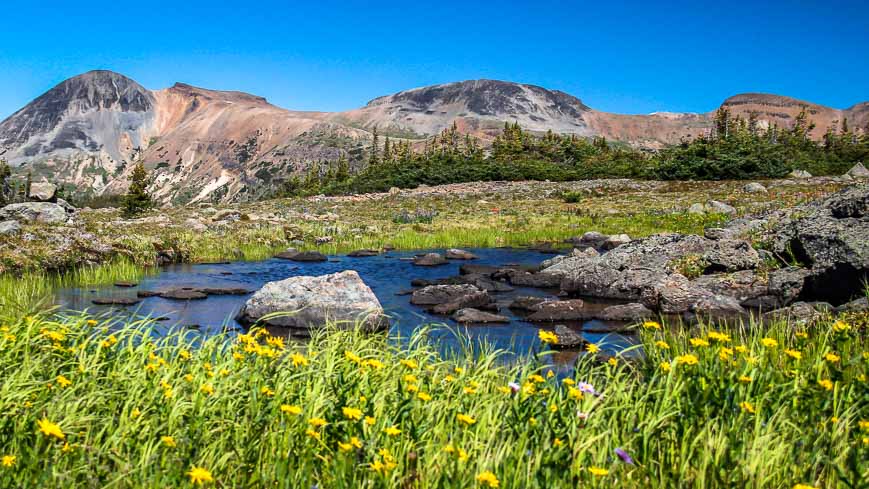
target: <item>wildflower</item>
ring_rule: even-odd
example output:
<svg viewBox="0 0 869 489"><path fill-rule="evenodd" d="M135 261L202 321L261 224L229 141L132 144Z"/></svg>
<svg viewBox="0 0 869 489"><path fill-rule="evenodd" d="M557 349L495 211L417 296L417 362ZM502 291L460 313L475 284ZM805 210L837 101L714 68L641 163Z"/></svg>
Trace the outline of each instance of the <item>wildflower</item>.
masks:
<svg viewBox="0 0 869 489"><path fill-rule="evenodd" d="M824 355L825 360L831 363L835 363L839 362L841 358L833 352L829 352Z"/></svg>
<svg viewBox="0 0 869 489"><path fill-rule="evenodd" d="M201 392L207 395L213 395L215 391L214 387L210 384L203 384L200 388Z"/></svg>
<svg viewBox="0 0 869 489"><path fill-rule="evenodd" d="M676 357L676 361L678 365L698 365L699 361L698 357L692 354L683 354L685 355L680 355Z"/></svg>
<svg viewBox="0 0 869 489"><path fill-rule="evenodd" d="M308 421L309 424L317 428L323 427L324 426L328 424L328 423L325 419L317 417L313 418L310 418Z"/></svg>
<svg viewBox="0 0 869 489"><path fill-rule="evenodd" d="M137 408L133 408L133 409L131 412L131 418L135 419L141 415L141 411Z"/></svg>
<svg viewBox="0 0 869 489"><path fill-rule="evenodd" d="M268 387L264 386L260 389L260 393L267 397L271 397L276 393Z"/></svg>
<svg viewBox="0 0 869 489"><path fill-rule="evenodd" d="M409 383L416 383L418 382L418 378L414 375L410 374L408 374L403 377L404 382Z"/></svg>
<svg viewBox="0 0 869 489"><path fill-rule="evenodd" d="M349 351L345 351L344 354L345 358L353 362L358 364L362 362L362 360L359 356L354 353Z"/></svg>
<svg viewBox="0 0 869 489"><path fill-rule="evenodd" d="M667 361L664 361L660 363L659 367L662 372L666 373L670 372L671 368L671 364Z"/></svg>
<svg viewBox="0 0 869 489"><path fill-rule="evenodd" d="M840 320L836 320L832 325L832 328L834 332L839 333L846 332L850 329L850 325Z"/></svg>
<svg viewBox="0 0 869 489"><path fill-rule="evenodd" d="M498 389L500 392L506 395L508 395L512 393L513 392L511 388L508 386L499 386Z"/></svg>
<svg viewBox="0 0 869 489"><path fill-rule="evenodd" d="M50 437L54 437L60 440L64 440L65 436L62 430L59 425L54 423L50 421L45 417L37 422L39 429L45 436Z"/></svg>
<svg viewBox="0 0 869 489"><path fill-rule="evenodd" d="M722 343L729 343L732 341L730 336L724 333L717 332L715 331L711 331L706 335L711 339L717 342Z"/></svg>
<svg viewBox="0 0 869 489"><path fill-rule="evenodd" d="M465 386L463 389L463 393L471 395L476 394L477 390L470 386ZM410 387L412 386L407 386Z"/></svg>
<svg viewBox="0 0 869 489"><path fill-rule="evenodd" d="M172 436L162 436L161 439L162 443L166 446L170 448L173 448L177 446L176 442Z"/></svg>
<svg viewBox="0 0 869 489"><path fill-rule="evenodd" d="M291 360L294 367L304 366L308 365L308 359L303 355L299 353L293 353L291 356Z"/></svg>
<svg viewBox="0 0 869 489"><path fill-rule="evenodd" d="M630 465L634 465L634 461L632 458L624 449L620 448L616 448L614 451L617 456L625 463L629 464Z"/></svg>
<svg viewBox="0 0 869 489"><path fill-rule="evenodd" d="M796 360L801 360L802 356L802 353L798 351L790 349L785 349L784 352L786 355Z"/></svg>
<svg viewBox="0 0 869 489"><path fill-rule="evenodd" d="M467 425L472 425L476 423L476 419L468 415L462 413L458 413L460 414L457 414L457 420L461 423L463 423Z"/></svg>
<svg viewBox="0 0 869 489"><path fill-rule="evenodd" d="M188 360L191 358L191 354L189 351L185 350L181 350L179 353L179 357L184 360Z"/></svg>
<svg viewBox="0 0 869 489"><path fill-rule="evenodd" d="M508 387L510 388L513 393L518 393L521 388L521 387L518 383L514 382L510 382L509 384L508 382Z"/></svg>
<svg viewBox="0 0 869 489"><path fill-rule="evenodd" d="M564 445L564 442L559 438L555 438L553 441L553 445L556 447L560 447Z"/></svg>
<svg viewBox="0 0 869 489"><path fill-rule="evenodd" d="M321 439L321 435L320 433L316 431L311 429L307 429L306 431L306 435L311 438L314 439L319 440Z"/></svg>
<svg viewBox="0 0 869 489"><path fill-rule="evenodd" d="M68 453L72 451L73 449L71 445L67 442L65 442L61 449L61 452L64 453Z"/></svg>
<svg viewBox="0 0 869 489"><path fill-rule="evenodd" d="M194 376L191 374L187 374L183 377L184 379L184 380L188 382L192 382L194 380Z"/></svg>
<svg viewBox="0 0 869 489"><path fill-rule="evenodd" d="M71 385L72 385L72 381L63 375L59 375L56 380L58 385L61 387L67 387Z"/></svg>
<svg viewBox="0 0 869 489"><path fill-rule="evenodd" d="M582 399L583 395L581 391L579 389L572 387L571 386L568 390L568 397L571 399L578 400Z"/></svg>
<svg viewBox="0 0 869 489"><path fill-rule="evenodd" d="M0 462L5 467L11 467L15 465L17 459L15 455L4 455L2 458L2 462Z"/></svg>
<svg viewBox="0 0 869 489"><path fill-rule="evenodd" d="M747 347L743 345L738 345L734 347L734 349L735 351L743 354L748 352L749 351Z"/></svg>
<svg viewBox="0 0 869 489"><path fill-rule="evenodd" d="M551 370L547 370L546 377L548 379L549 379L555 376L555 373Z"/></svg>
<svg viewBox="0 0 869 489"><path fill-rule="evenodd" d="M416 361L408 359L402 359L401 361L400 359L400 364L410 369L416 369L418 368L418 364Z"/></svg>
<svg viewBox="0 0 869 489"><path fill-rule="evenodd" d="M744 384L750 383L752 382L752 378L748 376L743 375L738 378L738 381L741 383L746 383Z"/></svg>
<svg viewBox="0 0 869 489"><path fill-rule="evenodd" d="M578 385L579 390L583 393L591 394L596 396L599 394L598 393L591 384L584 382L580 382Z"/></svg>
<svg viewBox="0 0 869 489"><path fill-rule="evenodd" d="M367 416L366 415L365 420L366 425L371 426L375 424L376 420L374 417L370 416Z"/></svg>
<svg viewBox="0 0 869 489"><path fill-rule="evenodd" d="M661 349L667 350L671 349L670 348L669 344L664 341L659 340L655 342L655 346Z"/></svg>
<svg viewBox="0 0 869 489"><path fill-rule="evenodd" d="M540 329L538 332L538 336L541 342L545 344L558 344L558 337L554 333Z"/></svg>
<svg viewBox="0 0 869 489"><path fill-rule="evenodd" d="M455 379L456 378L451 375L446 375L443 380L448 383L450 383L454 381Z"/></svg>
<svg viewBox="0 0 869 489"><path fill-rule="evenodd" d="M600 477L605 476L609 474L609 471L606 469L592 466L588 469L591 474L595 476Z"/></svg>
<svg viewBox="0 0 869 489"><path fill-rule="evenodd" d="M804 339L808 338L808 334L807 333L803 331L798 331L800 332L796 332L795 335L797 338Z"/></svg>
<svg viewBox="0 0 869 489"><path fill-rule="evenodd" d="M454 373L458 374L456 375L461 375L464 373L464 369L461 367L457 366L455 367L454 368Z"/></svg>
<svg viewBox="0 0 869 489"><path fill-rule="evenodd" d="M607 363L611 366L617 366L618 362L615 357L612 357L608 359Z"/></svg>
<svg viewBox="0 0 869 489"><path fill-rule="evenodd" d="M751 414L755 414L756 413L756 409L755 408L751 403L747 401L744 401L740 403L740 407L742 410Z"/></svg>
<svg viewBox="0 0 869 489"><path fill-rule="evenodd" d="M65 337L64 333L57 331L53 331L44 329L40 332L44 337L54 342L60 342L64 341Z"/></svg>
<svg viewBox="0 0 869 489"><path fill-rule="evenodd" d="M486 486L490 488L496 488L500 487L500 482L493 472L489 471L484 471L476 476L476 481L481 485Z"/></svg>
<svg viewBox="0 0 869 489"><path fill-rule="evenodd" d="M425 402L429 402L432 398L430 395L424 392L420 392L417 394L417 398Z"/></svg>
<svg viewBox="0 0 869 489"><path fill-rule="evenodd" d="M243 354L238 352L234 352L233 355L233 359L238 360L236 361L241 361L245 358Z"/></svg>
<svg viewBox="0 0 869 489"><path fill-rule="evenodd" d="M559 410L558 409L557 404L553 402L549 407L550 412L555 413Z"/></svg>
<svg viewBox="0 0 869 489"><path fill-rule="evenodd" d="M537 374L534 374L530 376L529 375L528 380L535 383L543 383L546 381L545 380L542 376Z"/></svg>
<svg viewBox="0 0 869 489"><path fill-rule="evenodd" d="M213 482L213 478L210 471L202 467L192 466L190 471L186 473L190 478L191 483L198 485L203 485L204 483Z"/></svg>
<svg viewBox="0 0 869 489"><path fill-rule="evenodd" d="M593 343L589 343L586 347L586 351L589 353L593 354L597 353L601 350L600 349L598 345Z"/></svg>
<svg viewBox="0 0 869 489"><path fill-rule="evenodd" d="M833 384L831 380L828 379L818 380L819 387L820 386L826 390L830 392L833 388Z"/></svg>
<svg viewBox="0 0 869 489"><path fill-rule="evenodd" d="M374 359L368 359L370 360L366 360L363 364L374 369L381 369L385 366L384 365L380 360Z"/></svg>
<svg viewBox="0 0 869 489"><path fill-rule="evenodd" d="M778 341L774 339L766 337L761 340L761 343L764 347L769 348L774 348L778 346Z"/></svg>
<svg viewBox="0 0 869 489"><path fill-rule="evenodd" d="M861 430L865 431L869 431L869 421L865 420L862 420L858 421L858 426Z"/></svg>
<svg viewBox="0 0 869 489"><path fill-rule="evenodd" d="M653 321L647 321L642 324L644 329L651 330L660 330L661 326L659 322Z"/></svg>
<svg viewBox="0 0 869 489"><path fill-rule="evenodd" d="M569 378L564 378L562 381L562 383L566 385L571 386L575 385L576 382L573 379Z"/></svg>
<svg viewBox="0 0 869 489"><path fill-rule="evenodd" d="M163 395L165 399L171 399L173 396L173 391L170 386L169 388L165 388L163 392Z"/></svg>
<svg viewBox="0 0 869 489"><path fill-rule="evenodd" d="M815 487L810 485L798 483L793 486L793 489L818 489Z"/></svg>
<svg viewBox="0 0 869 489"><path fill-rule="evenodd" d="M697 347L704 347L709 346L709 342L707 340L699 338L691 338L689 341L692 346Z"/></svg>
<svg viewBox="0 0 869 489"><path fill-rule="evenodd" d="M277 349L284 349L285 347L284 338L277 336L269 336L266 340L267 344Z"/></svg>
<svg viewBox="0 0 869 489"><path fill-rule="evenodd" d="M362 410L355 408L344 406L342 410L343 415L348 419L355 421L361 420L363 414Z"/></svg>
<svg viewBox="0 0 869 489"><path fill-rule="evenodd" d="M95 320L91 319L92 320L87 320L86 323L89 326L94 326L98 324L99 323Z"/></svg>
<svg viewBox="0 0 869 489"><path fill-rule="evenodd" d="M338 442L338 446L340 451L345 452L347 452L353 449L353 445L348 442Z"/></svg>
<svg viewBox="0 0 869 489"><path fill-rule="evenodd" d="M287 414L294 415L298 415L302 413L302 407L295 405L283 404L279 407L281 411Z"/></svg>
<svg viewBox="0 0 869 489"><path fill-rule="evenodd" d="M389 436L396 436L400 434L401 430L394 426L391 426L384 429L383 432Z"/></svg>
<svg viewBox="0 0 869 489"><path fill-rule="evenodd" d="M730 348L725 347L721 347L719 350L719 359L723 361L728 361L733 354L734 350Z"/></svg>

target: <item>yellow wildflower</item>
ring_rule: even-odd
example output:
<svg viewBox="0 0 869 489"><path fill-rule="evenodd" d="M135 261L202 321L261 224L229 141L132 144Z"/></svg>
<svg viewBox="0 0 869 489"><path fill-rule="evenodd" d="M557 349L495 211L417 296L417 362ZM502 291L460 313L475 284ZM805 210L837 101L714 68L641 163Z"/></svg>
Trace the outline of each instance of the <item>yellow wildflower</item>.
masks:
<svg viewBox="0 0 869 489"><path fill-rule="evenodd" d="M462 413L458 413L460 414L457 414L457 419L458 421L467 425L472 425L476 423L476 419L468 415Z"/></svg>
<svg viewBox="0 0 869 489"><path fill-rule="evenodd" d="M802 353L798 351L790 349L785 349L784 352L786 355L796 360L801 360L802 356Z"/></svg>
<svg viewBox="0 0 869 489"><path fill-rule="evenodd" d="M570 387L568 390L568 396L570 399L579 400L583 398L583 393L578 389L574 387Z"/></svg>
<svg viewBox="0 0 869 489"><path fill-rule="evenodd" d="M869 431L869 420L861 420L859 421L858 422L858 426L861 430L868 431Z"/></svg>
<svg viewBox="0 0 869 489"><path fill-rule="evenodd" d="M207 395L213 395L215 391L214 387L210 384L203 384L200 388L201 392Z"/></svg>
<svg viewBox="0 0 869 489"><path fill-rule="evenodd" d="M824 355L825 360L831 363L835 363L839 362L841 358L833 352L829 352Z"/></svg>
<svg viewBox="0 0 869 489"><path fill-rule="evenodd" d="M461 367L456 366L455 368L454 366L454 373L458 374L456 375L461 375L464 373L464 369Z"/></svg>
<svg viewBox="0 0 869 489"><path fill-rule="evenodd" d="M660 330L661 326L659 322L653 321L645 321L642 325L644 329L653 330Z"/></svg>
<svg viewBox="0 0 869 489"><path fill-rule="evenodd" d="M349 407L344 406L342 410L343 415L348 419L355 421L362 419L363 414L362 410L357 408Z"/></svg>
<svg viewBox="0 0 869 489"><path fill-rule="evenodd" d="M183 378L184 380L188 382L192 382L194 380L194 376L191 374L186 374Z"/></svg>
<svg viewBox="0 0 869 489"><path fill-rule="evenodd" d="M711 339L720 343L728 343L732 341L730 336L724 333L717 332L715 331L711 331L706 335Z"/></svg>
<svg viewBox="0 0 869 489"><path fill-rule="evenodd" d="M719 350L719 355L718 355L720 360L725 361L729 360L730 358L733 354L734 350L730 348L725 347L721 347Z"/></svg>
<svg viewBox="0 0 869 489"><path fill-rule="evenodd" d="M271 397L276 393L268 387L264 386L260 389L260 393L267 397Z"/></svg>
<svg viewBox="0 0 869 489"><path fill-rule="evenodd" d="M749 351L747 347L743 345L738 345L734 347L734 349L735 351L743 354L748 352Z"/></svg>
<svg viewBox="0 0 869 489"><path fill-rule="evenodd" d="M850 330L850 325L840 320L836 320L832 325L832 329L837 333L846 332Z"/></svg>
<svg viewBox="0 0 869 489"><path fill-rule="evenodd" d="M141 415L141 411L137 408L133 408L133 409L131 412L131 418L135 419Z"/></svg>
<svg viewBox="0 0 869 489"><path fill-rule="evenodd" d="M37 422L39 430L47 437L54 437L61 440L65 440L65 436L59 425L54 423L50 421L45 417Z"/></svg>
<svg viewBox="0 0 869 489"><path fill-rule="evenodd" d="M742 410L751 414L755 414L756 413L756 409L755 408L751 403L747 401L744 401L740 403L740 407Z"/></svg>
<svg viewBox="0 0 869 489"><path fill-rule="evenodd" d="M553 441L553 445L556 447L560 447L564 445L564 442L559 438L555 438Z"/></svg>
<svg viewBox="0 0 869 489"><path fill-rule="evenodd" d="M506 395L508 395L512 393L512 389L508 386L499 386L498 389L500 392Z"/></svg>
<svg viewBox="0 0 869 489"><path fill-rule="evenodd" d="M414 375L410 374L408 374L403 377L404 382L409 383L416 383L418 382L418 378Z"/></svg>
<svg viewBox="0 0 869 489"><path fill-rule="evenodd" d="M535 383L543 383L546 381L545 380L542 376L537 374L533 374L528 377L528 380Z"/></svg>
<svg viewBox="0 0 869 489"><path fill-rule="evenodd" d="M601 350L600 349L598 345L593 343L589 343L586 347L586 351L589 353L593 354L597 353Z"/></svg>
<svg viewBox="0 0 869 489"><path fill-rule="evenodd" d="M394 426L391 426L384 429L383 432L389 436L396 436L400 434L401 430Z"/></svg>
<svg viewBox="0 0 869 489"><path fill-rule="evenodd" d="M176 442L172 436L162 436L161 439L162 443L166 446L170 448L173 448L177 446Z"/></svg>
<svg viewBox="0 0 869 489"><path fill-rule="evenodd" d="M588 469L591 474L597 477L607 476L610 472L606 469L593 466Z"/></svg>
<svg viewBox="0 0 869 489"><path fill-rule="evenodd" d="M308 359L303 355L297 352L291 355L291 360L294 367L303 366L308 365Z"/></svg>
<svg viewBox="0 0 869 489"><path fill-rule="evenodd" d="M325 419L317 417L313 418L310 418L308 421L309 424L317 428L323 427L324 426L328 424L328 423Z"/></svg>
<svg viewBox="0 0 869 489"><path fill-rule="evenodd" d="M184 360L188 360L191 358L191 354L189 351L185 350L181 350L179 353L179 357Z"/></svg>
<svg viewBox="0 0 869 489"><path fill-rule="evenodd" d="M571 378L564 378L562 381L562 383L566 385L571 386L576 384L575 380Z"/></svg>
<svg viewBox="0 0 869 489"><path fill-rule="evenodd" d="M807 333L803 331L798 331L800 332L796 332L795 335L797 338L804 339L808 338L808 334Z"/></svg>
<svg viewBox="0 0 869 489"><path fill-rule="evenodd" d="M741 383L750 383L752 382L752 378L744 375L738 378L738 381Z"/></svg>
<svg viewBox="0 0 869 489"><path fill-rule="evenodd" d="M664 361L660 363L659 367L661 371L666 373L671 371L671 365L669 361Z"/></svg>
<svg viewBox="0 0 869 489"><path fill-rule="evenodd" d="M417 394L417 398L421 400L426 402L431 400L432 398L430 395L424 392L420 392Z"/></svg>
<svg viewBox="0 0 869 489"><path fill-rule="evenodd" d="M619 363L618 362L615 357L612 357L608 359L607 363L611 366L615 366Z"/></svg>
<svg viewBox="0 0 869 489"><path fill-rule="evenodd" d="M699 361L698 357L692 354L683 354L685 355L680 355L676 357L677 364L682 365L698 365Z"/></svg>
<svg viewBox="0 0 869 489"><path fill-rule="evenodd" d="M185 474L189 476L191 483L198 485L202 485L209 482L213 482L213 478L210 471L202 467L192 466L190 471Z"/></svg>
<svg viewBox="0 0 869 489"><path fill-rule="evenodd" d="M72 381L63 375L59 375L56 380L58 385L61 387L67 387L71 385L72 385Z"/></svg>
<svg viewBox="0 0 869 489"><path fill-rule="evenodd" d="M709 346L709 342L707 340L700 338L691 338L689 341L692 346L697 347L704 347Z"/></svg>
<svg viewBox="0 0 869 489"><path fill-rule="evenodd" d="M418 364L416 361L408 359L402 359L401 361L400 359L400 364L410 369L416 369L418 368Z"/></svg>
<svg viewBox="0 0 869 489"><path fill-rule="evenodd" d="M374 417L370 416L367 416L366 415L365 420L366 425L371 426L375 424L376 420Z"/></svg>
<svg viewBox="0 0 869 489"><path fill-rule="evenodd" d="M558 344L558 337L554 333L540 329L538 332L538 336L541 342L545 344Z"/></svg>
<svg viewBox="0 0 869 489"><path fill-rule="evenodd" d="M477 390L470 386L465 386L463 389L463 393L471 395L476 394ZM407 386L410 387L412 386Z"/></svg>
<svg viewBox="0 0 869 489"><path fill-rule="evenodd" d="M321 434L320 433L316 431L311 429L307 429L306 431L306 435L311 438L318 440L322 439L321 438Z"/></svg>
<svg viewBox="0 0 869 489"><path fill-rule="evenodd" d="M491 488L496 488L500 487L500 482L496 476L490 471L484 471L476 476L476 481L481 485Z"/></svg>
<svg viewBox="0 0 869 489"><path fill-rule="evenodd" d="M820 386L826 390L830 392L833 388L833 384L831 380L828 379L818 380L819 387Z"/></svg>
<svg viewBox="0 0 869 489"><path fill-rule="evenodd" d="M350 351L345 351L344 354L345 358L355 363L361 363L362 360L359 356L354 353Z"/></svg>
<svg viewBox="0 0 869 489"><path fill-rule="evenodd" d="M770 348L774 348L778 346L778 341L772 338L771 338L766 337L761 340L761 344L765 347Z"/></svg>
<svg viewBox="0 0 869 489"><path fill-rule="evenodd" d="M281 411L287 414L294 415L298 415L302 413L302 407L295 405L283 404L279 407Z"/></svg>
<svg viewBox="0 0 869 489"><path fill-rule="evenodd" d="M813 486L805 484L798 483L793 486L793 489L818 489L814 486Z"/></svg>
<svg viewBox="0 0 869 489"><path fill-rule="evenodd" d="M364 362L364 365L378 370L383 368L385 366L384 365L380 360L376 359L369 359Z"/></svg>
<svg viewBox="0 0 869 489"><path fill-rule="evenodd" d="M668 350L670 349L670 345L664 341L659 340L655 342L655 346L661 349Z"/></svg>
<svg viewBox="0 0 869 489"><path fill-rule="evenodd" d="M2 458L2 466L7 467L11 467L15 465L18 458L14 455L4 455Z"/></svg>

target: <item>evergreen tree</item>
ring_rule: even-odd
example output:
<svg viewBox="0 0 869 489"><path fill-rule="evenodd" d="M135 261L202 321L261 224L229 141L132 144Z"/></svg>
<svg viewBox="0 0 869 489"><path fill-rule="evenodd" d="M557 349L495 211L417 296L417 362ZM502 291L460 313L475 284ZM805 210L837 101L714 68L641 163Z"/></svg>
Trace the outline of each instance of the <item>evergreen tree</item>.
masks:
<svg viewBox="0 0 869 489"><path fill-rule="evenodd" d="M372 131L372 145L370 151L369 161L369 165L374 166L379 162L379 138L377 126L375 125Z"/></svg>
<svg viewBox="0 0 869 489"><path fill-rule="evenodd" d="M143 163L139 162L134 168L131 175L128 191L123 200L123 214L128 217L138 215L154 207L154 202L147 190L148 181L148 174L144 167Z"/></svg>
<svg viewBox="0 0 869 489"><path fill-rule="evenodd" d="M4 160L0 160L0 206L8 204L12 198L12 194L9 182L9 177L11 177L11 170Z"/></svg>

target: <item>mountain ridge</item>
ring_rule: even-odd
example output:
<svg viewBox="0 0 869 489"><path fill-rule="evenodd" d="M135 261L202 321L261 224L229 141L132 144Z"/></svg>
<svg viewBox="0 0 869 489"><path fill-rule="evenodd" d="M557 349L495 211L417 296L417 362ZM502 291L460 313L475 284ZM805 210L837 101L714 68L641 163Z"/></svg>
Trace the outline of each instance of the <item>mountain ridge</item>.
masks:
<svg viewBox="0 0 869 489"><path fill-rule="evenodd" d="M508 122L517 122L528 131L574 134L581 137L602 137L652 151L710 131L715 111L704 113L661 112L649 114L616 114L596 110L569 93L529 84L487 79L469 80L418 87L371 99L364 107L341 112L293 111L270 104L266 98L243 92L206 89L180 82L163 89L149 90L124 75L106 70L94 70L63 81L0 122L0 158L34 173L34 178L70 183L96 194L123 192L132 163L142 160L155 176L151 187L159 200L174 203L209 201L249 200L262 196L279 181L304 168L310 161L337 159L342 153L359 164L376 128L383 135L420 141L455 124L460 131L490 142ZM781 95L748 92L727 97L720 105L739 115L757 113L761 124L788 127L804 106L816 126L811 136L820 138L827 129L847 118L852 127L864 127L869 121L869 102L859 102L847 109L835 109Z"/></svg>

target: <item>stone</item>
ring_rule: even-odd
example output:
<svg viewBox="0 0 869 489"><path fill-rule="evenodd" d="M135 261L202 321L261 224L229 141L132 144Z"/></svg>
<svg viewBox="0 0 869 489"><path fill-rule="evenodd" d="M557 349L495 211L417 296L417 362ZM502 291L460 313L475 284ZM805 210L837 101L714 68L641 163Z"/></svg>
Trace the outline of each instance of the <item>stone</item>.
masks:
<svg viewBox="0 0 869 489"><path fill-rule="evenodd" d="M630 303L628 304L616 305L605 307L600 313L594 314L598 319L610 321L638 321L648 319L655 316L654 312L649 309L642 304L638 303Z"/></svg>
<svg viewBox="0 0 869 489"><path fill-rule="evenodd" d="M534 273L521 270L510 270L508 274L509 281L512 285L519 286L541 288L556 288L560 286L561 280L560 275L542 272Z"/></svg>
<svg viewBox="0 0 869 489"><path fill-rule="evenodd" d="M137 282L127 281L118 281L114 283L115 288L116 287L125 288L132 288L137 286L138 284Z"/></svg>
<svg viewBox="0 0 869 489"><path fill-rule="evenodd" d="M448 249L445 254L445 258L449 260L471 260L479 258L472 253L464 250L458 249Z"/></svg>
<svg viewBox="0 0 869 489"><path fill-rule="evenodd" d="M377 256L381 253L379 251L370 249L364 249L360 250L356 250L351 252L346 255L349 257L370 257Z"/></svg>
<svg viewBox="0 0 869 489"><path fill-rule="evenodd" d="M665 314L679 314L688 312L713 316L726 316L739 315L745 312L736 298L715 293L707 289L691 283L687 278L675 272L661 280L644 294L643 302L645 306Z"/></svg>
<svg viewBox="0 0 869 489"><path fill-rule="evenodd" d="M204 232L208 229L206 225L197 219L191 218L187 218L184 223L185 228L191 231L198 232Z"/></svg>
<svg viewBox="0 0 869 489"><path fill-rule="evenodd" d="M7 205L0 209L0 221L11 220L16 220L20 222L36 222L48 224L57 224L66 223L69 219L69 215L63 207L55 203L45 202L26 202Z"/></svg>
<svg viewBox="0 0 869 489"><path fill-rule="evenodd" d="M98 297L92 299L91 302L96 305L108 305L127 306L131 306L139 303L141 300L132 298L110 297Z"/></svg>
<svg viewBox="0 0 869 489"><path fill-rule="evenodd" d="M768 189L763 185L754 181L743 186L743 191L747 193L767 193Z"/></svg>
<svg viewBox="0 0 869 489"><path fill-rule="evenodd" d="M171 289L159 293L159 297L171 300L203 300L207 298L207 294L197 290L179 289Z"/></svg>
<svg viewBox="0 0 869 489"><path fill-rule="evenodd" d="M810 178L813 176L808 171L796 169L792 171L787 175L788 178L797 179L803 179Z"/></svg>
<svg viewBox="0 0 869 489"><path fill-rule="evenodd" d="M415 257L412 264L419 266L439 266L447 264L448 262L443 256L437 253L428 253L422 256Z"/></svg>
<svg viewBox="0 0 869 489"><path fill-rule="evenodd" d="M371 289L362 281L357 272L351 270L333 274L317 276L298 276L267 283L250 298L246 302L236 319L242 324L249 325L260 322L273 327L287 328L293 332L306 333L313 329L319 329L331 323L342 329L353 328L358 323L364 331L379 331L388 327L388 320L380 303ZM273 316L282 312L290 314Z"/></svg>
<svg viewBox="0 0 869 489"><path fill-rule="evenodd" d="M867 297L863 297L841 305L836 308L835 312L839 313L844 312L865 312L869 311L869 300L867 300Z"/></svg>
<svg viewBox="0 0 869 489"><path fill-rule="evenodd" d="M56 203L63 208L68 213L74 213L77 209L66 201L66 200L60 198L56 198Z"/></svg>
<svg viewBox="0 0 869 489"><path fill-rule="evenodd" d="M718 214L735 215L737 211L734 207L722 202L713 200L709 200L706 204L706 209L708 213Z"/></svg>
<svg viewBox="0 0 869 489"><path fill-rule="evenodd" d="M703 273L728 272L743 270L754 269L760 264L760 258L757 252L749 242L743 240L725 239L720 239L712 243L708 250L702 254L702 259L707 265Z"/></svg>
<svg viewBox="0 0 869 489"><path fill-rule="evenodd" d="M458 285L431 285L415 291L414 292L410 302L415 305L430 306L452 302L464 296L474 294L481 291L476 286L468 284L460 284Z"/></svg>
<svg viewBox="0 0 869 489"><path fill-rule="evenodd" d="M822 304L818 306L815 304L804 302L796 302L789 306L781 309L775 310L762 314L763 321L785 321L806 324L812 324L821 319L830 312L828 308L829 304Z"/></svg>
<svg viewBox="0 0 869 489"><path fill-rule="evenodd" d="M487 291L483 290L460 296L449 302L435 305L431 311L437 314L449 315L461 309L470 308L483 308L491 303L491 299Z"/></svg>
<svg viewBox="0 0 869 489"><path fill-rule="evenodd" d="M553 259L547 260L541 263L540 271L551 274L564 274L576 268L590 258L595 258L601 255L595 248L586 248L581 250L575 249L570 255L562 257L554 257Z"/></svg>
<svg viewBox="0 0 869 489"><path fill-rule="evenodd" d="M602 244L602 248L606 250L611 250L616 248L622 245L629 243L632 239L626 234L620 234L611 236Z"/></svg>
<svg viewBox="0 0 869 489"><path fill-rule="evenodd" d="M226 210L218 211L212 218L213 221L218 222L222 221L225 222L234 222L238 221L242 219L242 214L239 210L227 209Z"/></svg>
<svg viewBox="0 0 869 489"><path fill-rule="evenodd" d="M567 238L564 242L575 245L589 247L600 248L609 237L608 235L595 231L589 231L578 237Z"/></svg>
<svg viewBox="0 0 869 489"><path fill-rule="evenodd" d="M557 324L554 328L553 332L557 338L557 342L549 345L553 349L573 349L578 348L586 342L581 334L562 324Z"/></svg>
<svg viewBox="0 0 869 489"><path fill-rule="evenodd" d="M858 162L845 174L855 179L864 179L869 178L869 170L864 166L862 162Z"/></svg>
<svg viewBox="0 0 869 489"><path fill-rule="evenodd" d="M543 302L535 306L535 311L525 319L529 321L540 322L572 321L585 319L589 317L589 313L585 310L585 302L581 299L571 299L569 300L553 300Z"/></svg>
<svg viewBox="0 0 869 489"><path fill-rule="evenodd" d="M317 251L300 251L293 249L289 249L289 250L279 253L274 257L276 258L299 262L324 262L329 259L323 254Z"/></svg>
<svg viewBox="0 0 869 489"><path fill-rule="evenodd" d="M538 305L548 300L546 297L526 296L521 296L513 299L513 301L509 304L508 308L514 310L531 311L535 311Z"/></svg>
<svg viewBox="0 0 869 489"><path fill-rule="evenodd" d="M453 319L459 323L466 324L472 324L476 323L480 324L487 323L509 323L510 321L508 317L471 308L459 309L453 316Z"/></svg>
<svg viewBox="0 0 869 489"><path fill-rule="evenodd" d="M687 211L689 214L693 214L702 215L706 213L706 207L701 203L694 203L689 207Z"/></svg>
<svg viewBox="0 0 869 489"><path fill-rule="evenodd" d="M58 188L56 185L46 182L33 182L30 186L28 197L29 200L40 202L51 202L55 201Z"/></svg>
<svg viewBox="0 0 869 489"><path fill-rule="evenodd" d="M252 292L248 289L236 287L199 287L194 289L199 292L209 295L246 295Z"/></svg>
<svg viewBox="0 0 869 489"><path fill-rule="evenodd" d="M9 235L13 235L17 234L21 231L21 227L18 221L12 220L7 220L0 222L0 236Z"/></svg>
<svg viewBox="0 0 869 489"><path fill-rule="evenodd" d="M459 269L459 273L463 275L483 275L490 276L501 269L501 267L490 265L485 265L469 263L467 264L462 264Z"/></svg>

